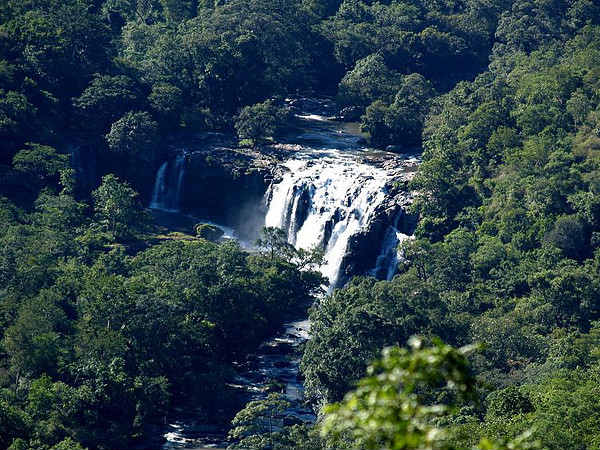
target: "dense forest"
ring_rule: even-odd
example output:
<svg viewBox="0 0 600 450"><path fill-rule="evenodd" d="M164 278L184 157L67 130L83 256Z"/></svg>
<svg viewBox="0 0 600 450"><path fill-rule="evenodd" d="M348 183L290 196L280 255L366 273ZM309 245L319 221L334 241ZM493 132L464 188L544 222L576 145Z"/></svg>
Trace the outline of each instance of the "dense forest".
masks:
<svg viewBox="0 0 600 450"><path fill-rule="evenodd" d="M225 382L235 365L299 310L311 304L311 337L304 349L301 365L307 397L319 415L316 425L264 426L276 411L285 410L286 399L276 393L246 406L233 420L231 435L240 449L506 449L591 450L600 448L600 8L593 0L0 0L0 450L126 449L153 434L174 406L191 397L209 410L223 400ZM290 119L282 99L298 93L336 97L340 119L360 122L371 146L395 152L422 150L422 163L410 187L417 194L411 211L419 219L414 238L403 242L398 273L390 282L360 276L325 296L319 266L322 255L295 250L277 230L267 229L253 252L234 242L164 236L143 204L141 172L156 168L164 156L166 138L200 130L235 134L241 145L255 147L276 140ZM99 158L99 180L83 180L73 162L73 147L92 147Z"/></svg>

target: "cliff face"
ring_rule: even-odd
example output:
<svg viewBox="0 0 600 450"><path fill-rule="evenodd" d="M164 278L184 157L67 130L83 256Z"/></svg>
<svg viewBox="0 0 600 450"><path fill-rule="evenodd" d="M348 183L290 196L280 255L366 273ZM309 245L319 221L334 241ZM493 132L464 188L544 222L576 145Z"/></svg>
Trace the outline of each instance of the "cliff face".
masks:
<svg viewBox="0 0 600 450"><path fill-rule="evenodd" d="M229 136L213 133L208 133L170 147L171 154L184 152L186 157L180 209L197 217L205 218L234 228L242 238L253 240L264 224L264 196L276 170L280 158L277 151L266 148L260 150L237 148L234 141Z"/></svg>

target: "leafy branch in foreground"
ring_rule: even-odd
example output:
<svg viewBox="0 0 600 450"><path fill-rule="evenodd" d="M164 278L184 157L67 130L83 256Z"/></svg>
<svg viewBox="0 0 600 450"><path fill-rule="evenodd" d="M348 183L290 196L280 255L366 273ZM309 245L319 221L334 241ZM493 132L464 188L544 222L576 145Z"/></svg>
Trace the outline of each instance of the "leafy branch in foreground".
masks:
<svg viewBox="0 0 600 450"><path fill-rule="evenodd" d="M468 346L457 349L438 341L429 347L424 347L421 338L414 337L409 340L410 349L391 347L384 349L382 358L369 366L366 377L359 382L357 388L346 395L342 402L325 407L325 416L322 426L322 435L333 448L342 447L367 449L414 450L454 450L448 439L448 430L438 425L441 419L452 414L461 401L471 401L476 399L475 378L471 371L467 357L476 347ZM530 440L530 433L526 434L511 442L493 442L484 438L476 448L481 450L540 449L540 445ZM444 402L426 401L428 397L440 398L429 394L446 390L448 395L442 395Z"/></svg>

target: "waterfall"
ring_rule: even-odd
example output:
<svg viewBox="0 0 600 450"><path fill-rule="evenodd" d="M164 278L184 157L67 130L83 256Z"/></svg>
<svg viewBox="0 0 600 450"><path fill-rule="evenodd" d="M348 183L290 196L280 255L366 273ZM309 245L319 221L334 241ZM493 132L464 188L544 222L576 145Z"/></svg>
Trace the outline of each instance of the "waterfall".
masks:
<svg viewBox="0 0 600 450"><path fill-rule="evenodd" d="M185 153L180 153L174 161L165 161L157 171L150 208L160 210L172 212L179 212L181 204L181 197L185 172Z"/></svg>
<svg viewBox="0 0 600 450"><path fill-rule="evenodd" d="M167 169L168 165L168 161L165 161L160 167L158 171L156 176L150 208L155 209L161 209L162 198L166 190L165 176Z"/></svg>
<svg viewBox="0 0 600 450"><path fill-rule="evenodd" d="M401 256L400 252L398 248L401 243L406 240L412 237L403 233L398 230L398 223L404 212L401 212L396 218L393 225L390 225L386 231L381 250L376 262L374 269L370 273L371 275L381 279L391 280L396 273Z"/></svg>
<svg viewBox="0 0 600 450"><path fill-rule="evenodd" d="M320 269L328 279L331 286L335 287L340 277L341 266L351 238L366 229L375 216L377 209L386 198L386 185L391 178L385 169L361 162L355 153L336 150L325 150L319 151L312 149L310 154L298 154L295 159L289 160L283 165L288 169L279 183L272 185L267 197L267 213L265 223L267 227L277 227L286 231L289 242L299 248L308 249L319 247L325 251L326 264Z"/></svg>

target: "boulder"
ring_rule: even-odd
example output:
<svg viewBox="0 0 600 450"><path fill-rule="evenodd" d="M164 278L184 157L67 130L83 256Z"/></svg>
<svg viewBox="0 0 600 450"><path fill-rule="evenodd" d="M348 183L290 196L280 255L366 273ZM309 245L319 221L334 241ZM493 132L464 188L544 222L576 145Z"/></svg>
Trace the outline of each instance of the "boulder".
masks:
<svg viewBox="0 0 600 450"><path fill-rule="evenodd" d="M218 242L222 238L225 233L222 229L214 225L205 223L195 225L196 236L214 242Z"/></svg>
<svg viewBox="0 0 600 450"><path fill-rule="evenodd" d="M394 145L388 145L385 149L386 151L391 152L397 153L401 153L404 151L404 147L401 145L396 144Z"/></svg>

